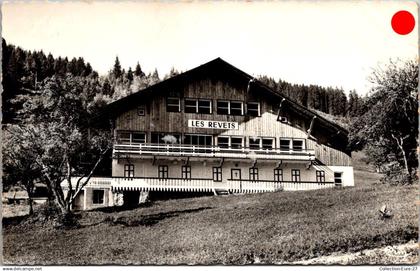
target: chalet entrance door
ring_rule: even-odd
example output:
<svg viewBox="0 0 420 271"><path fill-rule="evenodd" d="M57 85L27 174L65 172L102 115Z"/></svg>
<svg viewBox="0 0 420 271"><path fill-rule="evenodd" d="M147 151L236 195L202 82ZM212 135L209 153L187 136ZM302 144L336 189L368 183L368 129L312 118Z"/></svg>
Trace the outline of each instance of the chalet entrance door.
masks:
<svg viewBox="0 0 420 271"><path fill-rule="evenodd" d="M231 168L231 179L235 188L236 187L239 185L239 190L242 191L242 186L241 173L241 169L237 169L233 168L232 170Z"/></svg>

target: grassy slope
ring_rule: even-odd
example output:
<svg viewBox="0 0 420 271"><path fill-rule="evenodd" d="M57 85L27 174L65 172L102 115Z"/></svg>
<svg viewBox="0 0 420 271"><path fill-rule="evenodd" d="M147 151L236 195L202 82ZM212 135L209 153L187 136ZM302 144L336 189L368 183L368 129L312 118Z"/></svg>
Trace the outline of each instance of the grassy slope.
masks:
<svg viewBox="0 0 420 271"><path fill-rule="evenodd" d="M353 188L297 192L282 192L247 195L237 195L164 201L155 203L151 206L128 211L108 213L95 211L82 214L82 228L71 230L54 230L35 224L22 224L15 226L7 226L4 230L4 259L5 263L60 264L201 264L238 264L251 263L256 260L267 263L291 261L306 259L339 251L348 252L391 244L403 243L413 239L417 240L418 224L417 208L414 201L417 196L417 186L394 187L373 184L379 175L367 172L365 167L362 171L356 170L357 186ZM378 209L385 203L393 210L394 218L387 220L378 219Z"/></svg>

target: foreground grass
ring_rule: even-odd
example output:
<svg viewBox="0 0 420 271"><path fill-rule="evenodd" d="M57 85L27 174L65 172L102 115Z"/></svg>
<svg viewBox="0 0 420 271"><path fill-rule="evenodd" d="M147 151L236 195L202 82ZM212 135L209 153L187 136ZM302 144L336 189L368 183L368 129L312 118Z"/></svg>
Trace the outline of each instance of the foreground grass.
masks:
<svg viewBox="0 0 420 271"><path fill-rule="evenodd" d="M81 214L82 228L69 230L56 230L43 225L39 222L5 226L3 235L4 245L4 262L10 264L212 264L244 264L256 262L275 263L302 260L338 252L351 252L388 245L405 243L411 240L417 240L418 232L418 217L415 203L417 186L405 186L395 187L383 185L371 185L352 188L294 192L282 192L247 195L236 195L155 202L150 206L122 212L108 212L94 211ZM378 211L384 203L393 211L393 218L386 220L379 219Z"/></svg>

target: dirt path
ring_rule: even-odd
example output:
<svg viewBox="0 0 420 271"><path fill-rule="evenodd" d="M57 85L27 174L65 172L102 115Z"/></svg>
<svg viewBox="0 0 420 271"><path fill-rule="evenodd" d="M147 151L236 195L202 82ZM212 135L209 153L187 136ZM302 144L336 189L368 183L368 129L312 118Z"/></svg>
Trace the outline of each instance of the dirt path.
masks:
<svg viewBox="0 0 420 271"><path fill-rule="evenodd" d="M308 260L293 262L292 264L306 265L317 264L330 264L351 265L374 264L414 264L419 262L419 244L413 241L405 244L365 250L354 253L335 253L331 255L314 258Z"/></svg>

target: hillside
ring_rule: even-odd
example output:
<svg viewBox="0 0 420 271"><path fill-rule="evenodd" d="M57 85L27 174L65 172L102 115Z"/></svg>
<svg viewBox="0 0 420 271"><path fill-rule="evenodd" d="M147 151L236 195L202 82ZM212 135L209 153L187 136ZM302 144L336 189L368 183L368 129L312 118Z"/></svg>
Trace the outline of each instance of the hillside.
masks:
<svg viewBox="0 0 420 271"><path fill-rule="evenodd" d="M417 195L417 186L396 186L378 185L377 174L369 171L369 167L358 167L356 171L356 187L352 188L294 192L281 192L245 195L235 195L161 201L137 209L122 211L113 210L93 211L80 214L82 227L78 229L68 230L54 230L40 222L22 222L17 225L4 225L4 261L8 264L192 264L219 264L284 263L298 261L339 252L354 252L388 245L403 244L418 238L418 217L415 202ZM383 204L387 204L394 214L393 218L385 220L379 219L378 211ZM376 257L375 262L381 264L381 257Z"/></svg>

